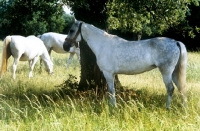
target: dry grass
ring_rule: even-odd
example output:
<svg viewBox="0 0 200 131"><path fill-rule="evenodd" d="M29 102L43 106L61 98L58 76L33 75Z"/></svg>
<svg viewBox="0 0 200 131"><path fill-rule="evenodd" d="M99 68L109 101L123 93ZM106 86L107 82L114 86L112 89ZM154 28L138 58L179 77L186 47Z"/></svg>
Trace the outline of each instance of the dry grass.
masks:
<svg viewBox="0 0 200 131"><path fill-rule="evenodd" d="M77 92L73 90L63 89L56 86L59 85L69 78L69 73L77 77L77 81L79 81L80 67L76 56L68 70L65 69L68 55L64 54L59 54L53 53L54 71L54 75L50 76L44 71L40 72L38 62L34 70L34 76L32 79L28 79L28 62L20 62L16 75L17 79L12 81L12 64L13 58L9 59L8 71L0 81L0 130L5 130L14 131L18 130L22 131L49 130L63 131L82 130L111 130L116 131L121 130L125 131L134 130L183 130L194 131L200 129L200 103L199 98L200 92L199 88L200 84L199 80L200 76L200 69L199 52L189 52L188 68L187 73L188 101L188 109L183 108L180 104L180 96L176 88L174 95L172 106L170 111L165 110L166 90L162 81L161 75L157 69L142 74L130 76L124 75L119 76L120 81L125 88L124 90L117 89L117 98L118 108L112 108L108 103L106 97L99 99L93 91L83 92ZM2 43L0 41L0 48L2 47Z"/></svg>

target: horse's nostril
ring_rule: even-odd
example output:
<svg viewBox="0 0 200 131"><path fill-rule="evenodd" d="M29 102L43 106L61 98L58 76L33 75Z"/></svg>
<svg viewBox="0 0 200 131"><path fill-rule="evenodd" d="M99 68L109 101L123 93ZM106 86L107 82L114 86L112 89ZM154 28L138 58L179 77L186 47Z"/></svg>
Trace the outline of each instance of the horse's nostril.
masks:
<svg viewBox="0 0 200 131"><path fill-rule="evenodd" d="M71 44L72 43L64 42L63 47L64 50L68 52L70 50Z"/></svg>

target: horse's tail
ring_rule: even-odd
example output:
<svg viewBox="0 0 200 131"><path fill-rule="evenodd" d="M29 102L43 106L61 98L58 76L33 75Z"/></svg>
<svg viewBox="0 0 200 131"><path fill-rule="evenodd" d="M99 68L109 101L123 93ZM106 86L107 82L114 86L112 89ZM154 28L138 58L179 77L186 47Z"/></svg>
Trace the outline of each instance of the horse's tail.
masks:
<svg viewBox="0 0 200 131"><path fill-rule="evenodd" d="M180 54L178 62L173 73L173 81L176 85L179 90L180 94L181 92L183 104L186 105L187 98L186 97L186 90L187 92L186 85L186 76L187 60L187 51L185 45L181 42L177 42L177 46L178 46L180 50Z"/></svg>
<svg viewBox="0 0 200 131"><path fill-rule="evenodd" d="M9 44L11 41L11 36L8 36L4 39L3 44L3 48L2 57L2 61L0 73L0 78L1 76L2 78L3 72L4 74L7 69L7 61L10 56L11 56L11 52Z"/></svg>

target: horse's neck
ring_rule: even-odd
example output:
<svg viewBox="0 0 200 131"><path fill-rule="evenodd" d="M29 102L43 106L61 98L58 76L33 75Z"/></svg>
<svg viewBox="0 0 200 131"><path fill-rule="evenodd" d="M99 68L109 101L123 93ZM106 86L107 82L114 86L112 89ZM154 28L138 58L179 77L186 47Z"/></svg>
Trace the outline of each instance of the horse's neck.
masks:
<svg viewBox="0 0 200 131"><path fill-rule="evenodd" d="M43 63L48 64L50 60L50 57L47 51L45 49L41 56L41 59L45 62Z"/></svg>
<svg viewBox="0 0 200 131"><path fill-rule="evenodd" d="M106 41L104 40L107 39L104 34L104 32L99 29L88 24L83 24L82 28L81 32L82 30L82 35L84 40L88 43L88 45L96 56L98 56L99 52L100 54L103 47L106 47L105 43L106 45L106 43L102 41Z"/></svg>

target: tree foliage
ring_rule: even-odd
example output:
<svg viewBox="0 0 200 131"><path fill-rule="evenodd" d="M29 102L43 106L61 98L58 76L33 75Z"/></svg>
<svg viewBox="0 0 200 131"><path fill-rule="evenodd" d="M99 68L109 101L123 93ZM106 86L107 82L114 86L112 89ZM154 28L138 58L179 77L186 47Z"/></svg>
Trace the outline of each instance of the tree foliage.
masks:
<svg viewBox="0 0 200 131"><path fill-rule="evenodd" d="M62 0L64 4L65 3L71 8L74 13L74 17L75 15L76 19L81 20L88 23L93 24L98 27L104 29L106 29L106 24L107 16L106 12L107 12L106 8L106 4L108 0Z"/></svg>
<svg viewBox="0 0 200 131"><path fill-rule="evenodd" d="M192 2L195 6L199 4L199 0L133 0L76 0L63 0L63 2L70 6L75 14L75 17L78 19L94 25L100 28L111 31L118 31L126 33L137 33L142 31L144 35L145 34L150 35L161 34L169 29L175 28L177 27L183 29L185 32L185 29L191 33L187 34L193 37L193 31L194 29L190 27L186 18L190 13L190 6Z"/></svg>
<svg viewBox="0 0 200 131"><path fill-rule="evenodd" d="M63 16L63 12L62 4L57 1L59 0L0 0L0 23L1 33L8 35L16 34L25 35L35 35L43 33L47 31L62 32L62 31L65 27L65 20Z"/></svg>
<svg viewBox="0 0 200 131"><path fill-rule="evenodd" d="M69 30L74 22L74 16L73 16L69 14L64 13L63 16L65 20L65 27L62 32L65 34L67 34Z"/></svg>
<svg viewBox="0 0 200 131"><path fill-rule="evenodd" d="M126 32L138 32L142 30L144 32L149 35L158 33L161 34L166 30L179 24L183 21L185 20L186 15L189 11L188 5L189 5L191 1L187 0L134 0L134 2L131 0L111 0L107 3L108 17L109 29L117 29Z"/></svg>

